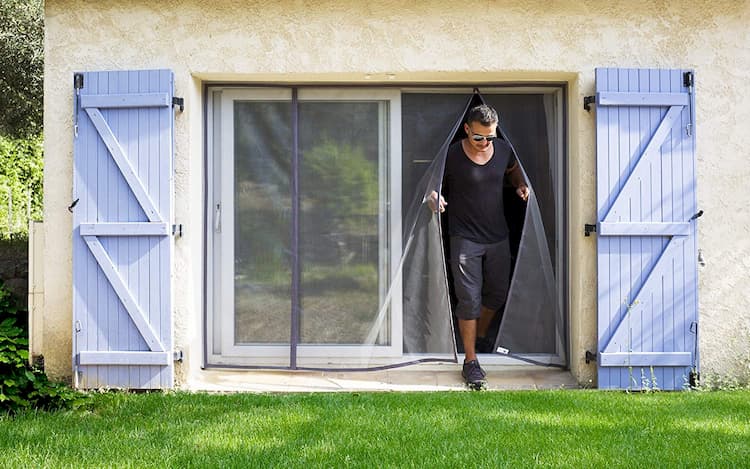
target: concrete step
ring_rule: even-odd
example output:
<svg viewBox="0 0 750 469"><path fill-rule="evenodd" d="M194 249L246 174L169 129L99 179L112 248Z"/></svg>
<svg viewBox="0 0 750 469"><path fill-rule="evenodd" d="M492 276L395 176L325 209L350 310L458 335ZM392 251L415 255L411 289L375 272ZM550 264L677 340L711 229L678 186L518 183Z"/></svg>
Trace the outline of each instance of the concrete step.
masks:
<svg viewBox="0 0 750 469"><path fill-rule="evenodd" d="M197 391L232 392L340 392L363 391L459 391L467 389L461 376L461 366L456 364L427 364L380 371L355 372L321 371L291 371L212 369L203 370L195 379L181 385L181 389ZM528 365L483 365L487 373L488 390L521 390L577 388L578 384L568 370Z"/></svg>

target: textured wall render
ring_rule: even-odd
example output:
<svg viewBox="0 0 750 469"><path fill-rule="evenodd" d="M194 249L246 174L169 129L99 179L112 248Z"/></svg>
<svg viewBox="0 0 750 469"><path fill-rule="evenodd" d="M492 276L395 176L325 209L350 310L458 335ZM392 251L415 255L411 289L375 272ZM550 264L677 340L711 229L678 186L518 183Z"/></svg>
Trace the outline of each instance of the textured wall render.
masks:
<svg viewBox="0 0 750 469"><path fill-rule="evenodd" d="M348 2L295 0L271 2L235 1L119 1L47 0L45 98L45 229L49 231L45 250L46 362L52 374L69 375L71 346L71 216L65 208L70 202L72 178L72 72L79 70L147 68L170 68L175 71L177 94L186 96L187 110L176 119L176 218L187 226L186 236L177 242L175 256L175 343L186 350L190 370L197 370L201 354L202 176L201 79L369 82L475 82L564 80L570 84L569 126L571 331L573 371L584 384L595 372L582 361L583 350L595 348L595 238L582 238L580 226L595 219L594 117L581 109L581 97L592 93L595 66L682 68L696 68L699 207L706 212L699 227L699 244L707 264L700 269L701 351L704 371L738 374L750 351L750 296L743 287L750 271L750 210L748 206L750 96L746 84L750 60L750 1L489 1L466 4L444 1L404 2L377 0Z"/></svg>

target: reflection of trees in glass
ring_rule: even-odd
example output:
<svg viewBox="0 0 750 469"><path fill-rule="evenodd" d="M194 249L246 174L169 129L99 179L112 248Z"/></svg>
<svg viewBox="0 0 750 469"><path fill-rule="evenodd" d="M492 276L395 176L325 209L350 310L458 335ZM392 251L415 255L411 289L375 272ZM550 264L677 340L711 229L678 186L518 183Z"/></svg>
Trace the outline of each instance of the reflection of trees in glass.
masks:
<svg viewBox="0 0 750 469"><path fill-rule="evenodd" d="M290 282L290 253L291 193L289 183L291 167L291 143L287 137L291 132L289 125L290 117L290 106L288 102L239 101L234 103L235 199L235 270L238 284L247 281L257 287L262 284L286 291Z"/></svg>
<svg viewBox="0 0 750 469"><path fill-rule="evenodd" d="M356 279L370 285L376 282L377 277L378 241L377 237L379 189L378 185L377 162L367 158L367 150L363 144L357 145L324 137L317 144L302 154L302 185L301 218L304 280L317 282L325 278L331 279L329 287L343 288L347 282L343 282L341 273L349 267L361 266L354 270L359 274L350 278L350 283ZM331 271L323 276L325 270Z"/></svg>
<svg viewBox="0 0 750 469"><path fill-rule="evenodd" d="M291 221L291 205L288 194L281 193L283 189L273 184L244 181L235 188L235 264L237 274L250 275L254 281L269 282L283 286L289 282L290 255L289 240L289 228Z"/></svg>
<svg viewBox="0 0 750 469"><path fill-rule="evenodd" d="M379 196L377 148L368 147L368 143L335 140L326 136L318 136L315 143L302 152L301 176L302 282L302 343L360 343L365 339L378 305L378 228Z"/></svg>
<svg viewBox="0 0 750 469"><path fill-rule="evenodd" d="M360 217L378 216L378 186L376 162L367 160L363 147L334 141L325 138L322 142L303 154L303 181L307 181L307 189L304 194L304 200L314 206L302 208L314 211L315 215L328 219L333 223L334 229L351 233L366 234L372 230L368 223L362 223Z"/></svg>

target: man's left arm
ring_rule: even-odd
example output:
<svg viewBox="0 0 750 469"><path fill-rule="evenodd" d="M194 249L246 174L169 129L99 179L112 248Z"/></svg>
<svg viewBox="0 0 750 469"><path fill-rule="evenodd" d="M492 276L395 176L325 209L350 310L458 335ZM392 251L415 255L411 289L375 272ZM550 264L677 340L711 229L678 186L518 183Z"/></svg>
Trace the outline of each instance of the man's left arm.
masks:
<svg viewBox="0 0 750 469"><path fill-rule="evenodd" d="M512 163L506 169L506 173L512 186L516 189L516 193L522 200L527 201L530 193L529 189L518 161L514 159Z"/></svg>

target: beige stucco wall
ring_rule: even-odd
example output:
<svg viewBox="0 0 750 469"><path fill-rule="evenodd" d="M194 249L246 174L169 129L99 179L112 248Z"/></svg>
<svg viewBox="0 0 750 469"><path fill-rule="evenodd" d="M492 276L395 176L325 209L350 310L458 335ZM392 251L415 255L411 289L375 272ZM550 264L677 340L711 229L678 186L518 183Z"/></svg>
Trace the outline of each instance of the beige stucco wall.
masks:
<svg viewBox="0 0 750 469"><path fill-rule="evenodd" d="M186 235L175 243L175 344L187 354L178 376L198 372L201 354L202 226L202 118L201 85L203 79L329 82L432 82L565 81L569 83L570 295L572 370L582 384L595 377L595 367L583 363L583 351L596 349L596 290L595 237L582 237L582 224L595 222L594 115L581 110L582 97L593 93L595 66L696 68L699 207L707 213L700 221L699 244L707 265L700 267L701 354L704 371L738 374L750 353L750 295L745 284L750 273L750 214L747 183L750 178L750 97L747 81L750 59L750 1L630 1L491 1L467 3L445 1L411 2L376 0L346 2L289 0L272 2L200 0L162 2L150 0L110 1L46 0L45 145L45 305L44 354L49 372L59 376L71 375L71 215L65 208L70 203L72 175L72 73L77 70L171 68L175 73L177 94L186 97L186 111L176 117L176 219L186 227Z"/></svg>

